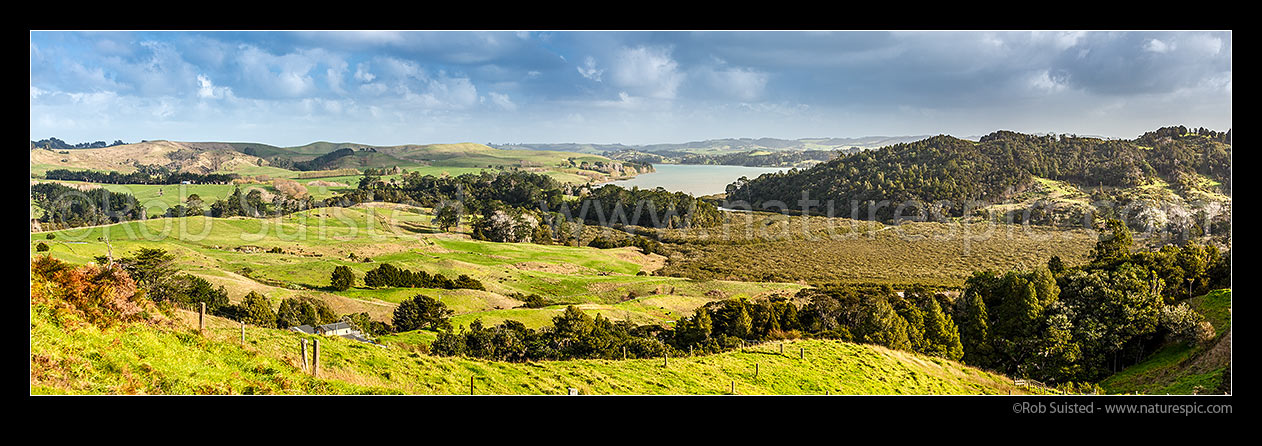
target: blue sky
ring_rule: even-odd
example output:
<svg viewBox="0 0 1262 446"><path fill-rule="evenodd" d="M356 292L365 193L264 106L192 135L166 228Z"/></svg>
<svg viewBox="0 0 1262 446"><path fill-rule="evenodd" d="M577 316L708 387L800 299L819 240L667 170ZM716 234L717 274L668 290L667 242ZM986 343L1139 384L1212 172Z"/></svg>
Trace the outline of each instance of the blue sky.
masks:
<svg viewBox="0 0 1262 446"><path fill-rule="evenodd" d="M646 144L735 137L845 137L930 134L981 135L998 129L1133 137L1161 126L1179 124L1225 130L1231 126L1231 32L810 32L788 31L706 32L439 31L161 32L30 32L31 140L55 136L71 143L107 140L249 141L290 147L318 140L375 144L570 142Z"/></svg>

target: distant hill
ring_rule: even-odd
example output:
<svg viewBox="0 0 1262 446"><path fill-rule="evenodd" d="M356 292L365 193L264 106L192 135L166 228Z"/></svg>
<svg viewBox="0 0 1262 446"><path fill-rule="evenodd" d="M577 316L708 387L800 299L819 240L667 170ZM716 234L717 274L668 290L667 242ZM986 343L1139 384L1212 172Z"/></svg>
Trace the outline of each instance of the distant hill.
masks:
<svg viewBox="0 0 1262 446"><path fill-rule="evenodd" d="M852 200L873 205L859 205L859 214L889 221L896 211L911 217L927 210L943 217L961 217L966 202L994 205L1022 197L1023 193L1036 187L1044 191L1033 199L1059 198L1080 203L1107 201L1118 204L1136 203L1130 224L1135 227L1154 224L1159 231L1171 226L1201 225L1206 219L1188 219L1213 203L1225 204L1217 215L1230 214L1231 178L1231 155L1230 132L1169 127L1146 133L1133 140L1109 140L1061 135L1031 135L1001 130L971 141L944 135L846 155L808 169L766 175L729 185L728 198L748 201L757 208L764 202L795 203L807 192L812 200L832 201L848 208ZM902 209L898 205L914 200L923 204ZM949 207L926 204L944 201L954 204ZM1229 232L1227 225L1216 233Z"/></svg>
<svg viewBox="0 0 1262 446"><path fill-rule="evenodd" d="M793 140L773 138L730 138L678 143L639 145L609 144L555 143L487 144L496 148L512 150L556 150L586 153L595 153L606 154L611 152L632 151L656 153L669 152L683 152L703 154L725 154L765 150L778 151L832 150L857 148L867 149L923 139L928 135L919 136L871 136L855 138L802 138Z"/></svg>
<svg viewBox="0 0 1262 446"><path fill-rule="evenodd" d="M236 151L230 145L223 143L188 143L168 141L146 141L141 143L127 144L108 147L57 151L41 148L30 150L30 161L32 174L41 173L50 169L60 168L83 169L129 173L136 171L138 165L159 165L172 170L206 174L214 172L228 172L244 167L266 165L260 158Z"/></svg>
<svg viewBox="0 0 1262 446"><path fill-rule="evenodd" d="M351 169L420 169L427 172L432 168L497 169L510 168L546 173L561 181L579 184L633 176L653 169L632 161L615 160L604 156L577 152L502 150L475 143L381 146L353 143L316 142L300 146L284 147L245 142L202 142L144 141L139 143L87 149L57 150L32 147L30 159L31 175L37 177L50 170L60 169L131 173L144 165L157 165L171 170L203 174L222 173L291 177L294 171L327 171Z"/></svg>

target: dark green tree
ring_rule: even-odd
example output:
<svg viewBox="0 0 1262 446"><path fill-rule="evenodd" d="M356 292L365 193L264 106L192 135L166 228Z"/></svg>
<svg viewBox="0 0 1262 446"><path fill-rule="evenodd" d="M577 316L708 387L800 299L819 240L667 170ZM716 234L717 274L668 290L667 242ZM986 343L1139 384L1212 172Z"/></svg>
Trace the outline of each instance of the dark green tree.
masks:
<svg viewBox="0 0 1262 446"><path fill-rule="evenodd" d="M333 271L331 277L331 288L337 291L344 291L350 289L354 283L354 275L350 268L344 265L342 266L337 266Z"/></svg>
<svg viewBox="0 0 1262 446"><path fill-rule="evenodd" d="M441 302L431 297L423 295L418 295L401 303L396 308L393 315L392 324L398 332L402 332L420 329L446 330L452 325L448 319L454 312Z"/></svg>
<svg viewBox="0 0 1262 446"><path fill-rule="evenodd" d="M239 313L242 321L248 324L271 328L276 326L277 318L276 314L272 309L270 301L264 296L256 292L251 291L244 298L240 306Z"/></svg>
<svg viewBox="0 0 1262 446"><path fill-rule="evenodd" d="M1099 239L1090 255L1094 263L1114 263L1125 261L1130 255L1133 239L1130 231L1123 222L1117 219L1107 219L1104 224L1099 234Z"/></svg>

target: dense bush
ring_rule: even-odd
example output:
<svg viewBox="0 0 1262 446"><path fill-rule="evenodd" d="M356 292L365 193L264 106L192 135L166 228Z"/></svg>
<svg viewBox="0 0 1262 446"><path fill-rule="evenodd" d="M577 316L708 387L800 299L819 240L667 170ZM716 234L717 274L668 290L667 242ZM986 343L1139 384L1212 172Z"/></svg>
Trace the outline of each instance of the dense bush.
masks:
<svg viewBox="0 0 1262 446"><path fill-rule="evenodd" d="M285 298L280 303L277 313L277 326L281 328L287 328L302 325L308 325L315 326L337 322L340 318L325 301L309 297Z"/></svg>
<svg viewBox="0 0 1262 446"><path fill-rule="evenodd" d="M451 325L448 319L454 312L446 307L443 303L431 297L423 295L418 295L412 298L402 301L395 310L393 314L392 324L397 331L409 331L421 329L442 330L449 330Z"/></svg>
<svg viewBox="0 0 1262 446"><path fill-rule="evenodd" d="M373 287L402 287L448 289L467 289L486 290L481 282L468 276L462 275L458 281L453 281L440 274L430 274L424 271L411 271L395 267L386 262L366 274L364 280L366 286Z"/></svg>
<svg viewBox="0 0 1262 446"><path fill-rule="evenodd" d="M73 267L48 256L37 256L31 263L33 281L31 291L32 302L39 301L50 304L53 308L55 320L68 324L72 320L81 320L102 327L112 326L121 323L147 319L156 309L124 269L114 265L90 265Z"/></svg>

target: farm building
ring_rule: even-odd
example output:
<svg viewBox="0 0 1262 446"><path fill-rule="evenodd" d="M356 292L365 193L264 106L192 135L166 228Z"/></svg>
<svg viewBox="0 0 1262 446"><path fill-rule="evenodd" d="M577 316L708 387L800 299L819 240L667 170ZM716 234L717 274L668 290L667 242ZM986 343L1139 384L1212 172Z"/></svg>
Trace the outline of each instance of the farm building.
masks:
<svg viewBox="0 0 1262 446"><path fill-rule="evenodd" d="M346 322L336 322L336 323L314 326L305 324L289 328L289 330L307 334L317 334L327 336L337 336L362 342L373 343L363 335L363 333L357 330L350 324Z"/></svg>

